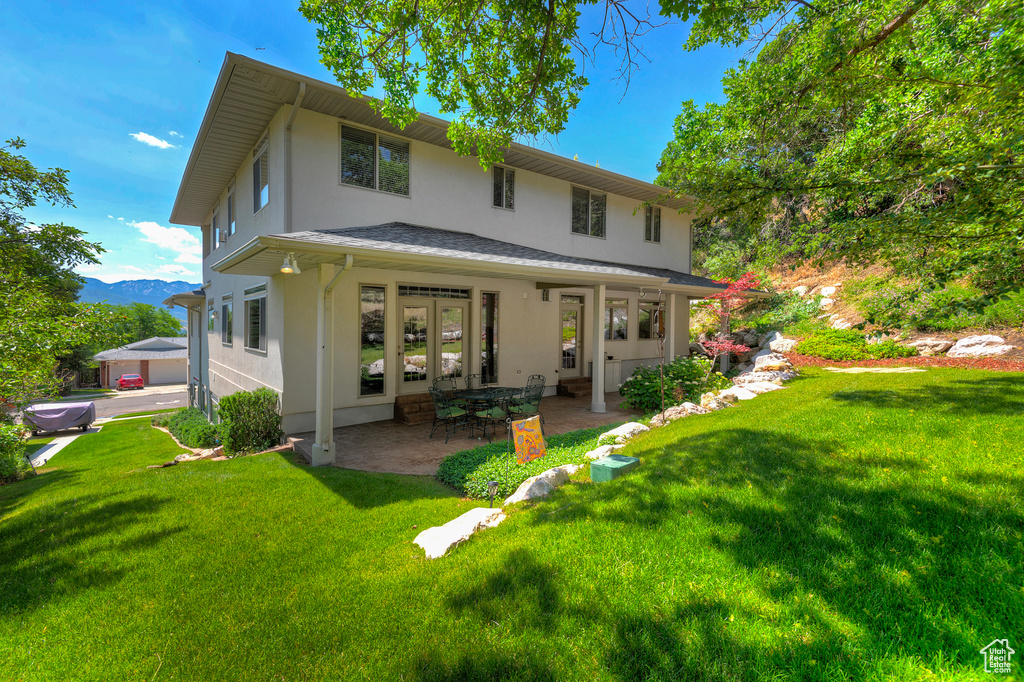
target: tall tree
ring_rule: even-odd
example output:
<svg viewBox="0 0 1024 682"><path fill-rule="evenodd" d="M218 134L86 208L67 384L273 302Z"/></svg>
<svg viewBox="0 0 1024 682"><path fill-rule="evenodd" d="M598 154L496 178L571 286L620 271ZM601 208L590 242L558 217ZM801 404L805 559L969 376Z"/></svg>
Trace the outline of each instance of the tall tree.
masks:
<svg viewBox="0 0 1024 682"><path fill-rule="evenodd" d="M25 143L16 137L0 148L0 257L3 261L0 279L0 419L10 419L15 411L34 397L56 393L65 379L59 371L60 358L70 354L76 347L92 344L109 336L106 320L99 306L77 303L76 298L82 280L71 271L77 265L97 262L102 249L99 244L86 242L82 231L63 224L32 225L25 221L22 211L42 200L57 206L73 207L67 185L67 172L62 169L39 170L25 157L16 153Z"/></svg>
<svg viewBox="0 0 1024 682"><path fill-rule="evenodd" d="M1024 13L1019 0L661 0L661 15L693 21L686 49L697 50L709 44L750 45L753 57L725 75L726 104L701 106L687 101L676 123L676 138L662 157L660 181L677 193L696 196L704 216L719 215L753 226L767 224L793 230L814 249L857 260L880 257L945 276L976 267L1002 285L1024 280L1024 164L1020 161L1024 145ZM485 166L501 159L502 148L518 137L560 132L586 84L579 62L594 54L594 45L609 44L622 59L626 76L636 66L634 38L652 28L651 20L620 0L521 2L514 0L347 0L303 0L299 10L317 25L322 60L346 88L359 93L380 81L386 96L375 106L401 128L415 118L413 99L421 87L457 118L448 132L458 153L477 153ZM603 4L606 21L590 45L578 28L579 6Z"/></svg>

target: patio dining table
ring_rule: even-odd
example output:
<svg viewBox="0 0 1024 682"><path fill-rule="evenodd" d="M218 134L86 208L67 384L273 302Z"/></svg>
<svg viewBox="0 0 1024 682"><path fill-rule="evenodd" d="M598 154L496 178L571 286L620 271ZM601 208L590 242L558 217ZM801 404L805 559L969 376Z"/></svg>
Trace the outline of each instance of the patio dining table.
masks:
<svg viewBox="0 0 1024 682"><path fill-rule="evenodd" d="M499 407L510 398L522 391L520 387L486 386L480 388L459 390L454 393L455 397L464 401L469 412L473 415L474 419L478 421L478 413L485 412L494 407ZM486 435L486 422L482 426Z"/></svg>

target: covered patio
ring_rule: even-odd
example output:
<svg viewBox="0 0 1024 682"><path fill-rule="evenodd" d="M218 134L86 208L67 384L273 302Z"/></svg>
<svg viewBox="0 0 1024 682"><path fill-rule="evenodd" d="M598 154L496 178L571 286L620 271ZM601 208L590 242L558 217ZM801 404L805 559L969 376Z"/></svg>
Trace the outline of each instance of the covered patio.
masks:
<svg viewBox="0 0 1024 682"><path fill-rule="evenodd" d="M468 431L458 431L445 443L444 432L441 428L430 438L431 423L406 424L391 420L335 428L332 435L336 453L333 465L340 468L412 475L433 475L444 458L449 454L487 444L487 439L476 432L471 438ZM616 393L605 393L604 400L608 410L602 414L591 410L591 396L572 398L559 395L542 398L541 408L545 421L543 431L546 436L627 421L636 417L640 413L621 405L623 398ZM296 451L303 455L307 461L312 461L316 432L289 434ZM494 442L502 442L506 436L499 428L494 437Z"/></svg>

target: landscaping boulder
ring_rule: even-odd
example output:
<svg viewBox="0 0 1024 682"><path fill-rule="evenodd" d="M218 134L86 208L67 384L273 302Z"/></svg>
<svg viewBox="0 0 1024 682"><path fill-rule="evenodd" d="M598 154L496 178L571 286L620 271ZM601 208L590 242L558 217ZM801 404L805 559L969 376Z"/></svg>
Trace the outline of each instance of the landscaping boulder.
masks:
<svg viewBox="0 0 1024 682"><path fill-rule="evenodd" d="M1003 338L993 335L978 335L964 338L957 341L947 353L947 357L981 357L1002 355L1014 349L1014 346L1006 344Z"/></svg>
<svg viewBox="0 0 1024 682"><path fill-rule="evenodd" d="M766 355L760 355L755 358L755 365L754 372L773 371L787 371L792 369L792 365L786 357L780 354L770 353Z"/></svg>
<svg viewBox="0 0 1024 682"><path fill-rule="evenodd" d="M749 400L754 398L758 395L742 386L734 386L724 390L719 393L719 398L733 403L736 400Z"/></svg>
<svg viewBox="0 0 1024 682"><path fill-rule="evenodd" d="M599 440L611 436L615 438L615 442L620 444L624 443L640 434L649 430L649 428L637 422L628 422L601 435Z"/></svg>
<svg viewBox="0 0 1024 682"><path fill-rule="evenodd" d="M795 286L791 291L801 297L806 296L810 288L804 285Z"/></svg>
<svg viewBox="0 0 1024 682"><path fill-rule="evenodd" d="M795 346L797 345L798 341L794 339L788 339L780 337L771 342L769 346L770 350L775 353L784 353L792 351Z"/></svg>
<svg viewBox="0 0 1024 682"><path fill-rule="evenodd" d="M834 299L827 297L820 299L819 308L823 310L829 309L835 303Z"/></svg>
<svg viewBox="0 0 1024 682"><path fill-rule="evenodd" d="M762 337L760 345L762 348L767 349L770 347L771 343L775 341L783 338L782 334L777 331L772 331L767 333Z"/></svg>
<svg viewBox="0 0 1024 682"><path fill-rule="evenodd" d="M734 384L738 384L746 386L749 383L756 383L786 381L793 379L797 376L796 372L791 369L784 371L766 371L758 370L748 373L739 375L733 379Z"/></svg>
<svg viewBox="0 0 1024 682"><path fill-rule="evenodd" d="M481 507L472 509L455 519L439 527L433 527L423 531L415 538L414 542L425 550L426 558L431 559L444 556L448 550L466 540L479 530L497 526L507 517L500 508L491 508Z"/></svg>
<svg viewBox="0 0 1024 682"><path fill-rule="evenodd" d="M549 469L536 476L526 479L510 497L506 498L503 505L512 504L549 495L552 490L568 481L570 475L576 472L581 467L578 465L565 465Z"/></svg>
<svg viewBox="0 0 1024 682"><path fill-rule="evenodd" d="M720 399L717 395L711 392L709 392L702 395L700 406L706 410L713 411L723 409L731 406L731 404L725 400Z"/></svg>
<svg viewBox="0 0 1024 682"><path fill-rule="evenodd" d="M824 297L832 297L835 293L838 287L834 286L825 286L820 289L819 293Z"/></svg>
<svg viewBox="0 0 1024 682"><path fill-rule="evenodd" d="M753 381L744 383L741 386L733 387L739 390L745 389L747 391L757 395L786 388L781 385L782 384L769 381Z"/></svg>
<svg viewBox="0 0 1024 682"><path fill-rule="evenodd" d="M928 337L927 338L917 339L913 341L905 342L903 345L916 348L920 356L930 356L941 355L953 347L954 341L940 338Z"/></svg>
<svg viewBox="0 0 1024 682"><path fill-rule="evenodd" d="M834 329L841 330L850 329L852 326L852 324L841 317L837 317L832 320L831 327Z"/></svg>
<svg viewBox="0 0 1024 682"><path fill-rule="evenodd" d="M587 452L585 455L588 459L593 460L615 453L623 447L622 445L616 445L611 444L600 446L593 450Z"/></svg>

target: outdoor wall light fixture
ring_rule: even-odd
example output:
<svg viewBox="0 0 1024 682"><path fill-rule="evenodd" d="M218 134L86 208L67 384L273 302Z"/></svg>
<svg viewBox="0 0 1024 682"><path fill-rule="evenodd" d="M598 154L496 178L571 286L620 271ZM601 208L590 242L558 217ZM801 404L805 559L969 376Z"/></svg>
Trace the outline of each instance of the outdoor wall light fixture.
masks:
<svg viewBox="0 0 1024 682"><path fill-rule="evenodd" d="M498 489L499 483L498 481L492 481L488 481L487 485L489 494L490 506L493 509L493 501Z"/></svg>
<svg viewBox="0 0 1024 682"><path fill-rule="evenodd" d="M297 263L294 253L290 252L285 255L284 260L280 269L280 272L284 274L301 274L301 271Z"/></svg>
<svg viewBox="0 0 1024 682"><path fill-rule="evenodd" d="M640 298L645 298L646 296L646 291L642 288L639 289L639 294Z"/></svg>

